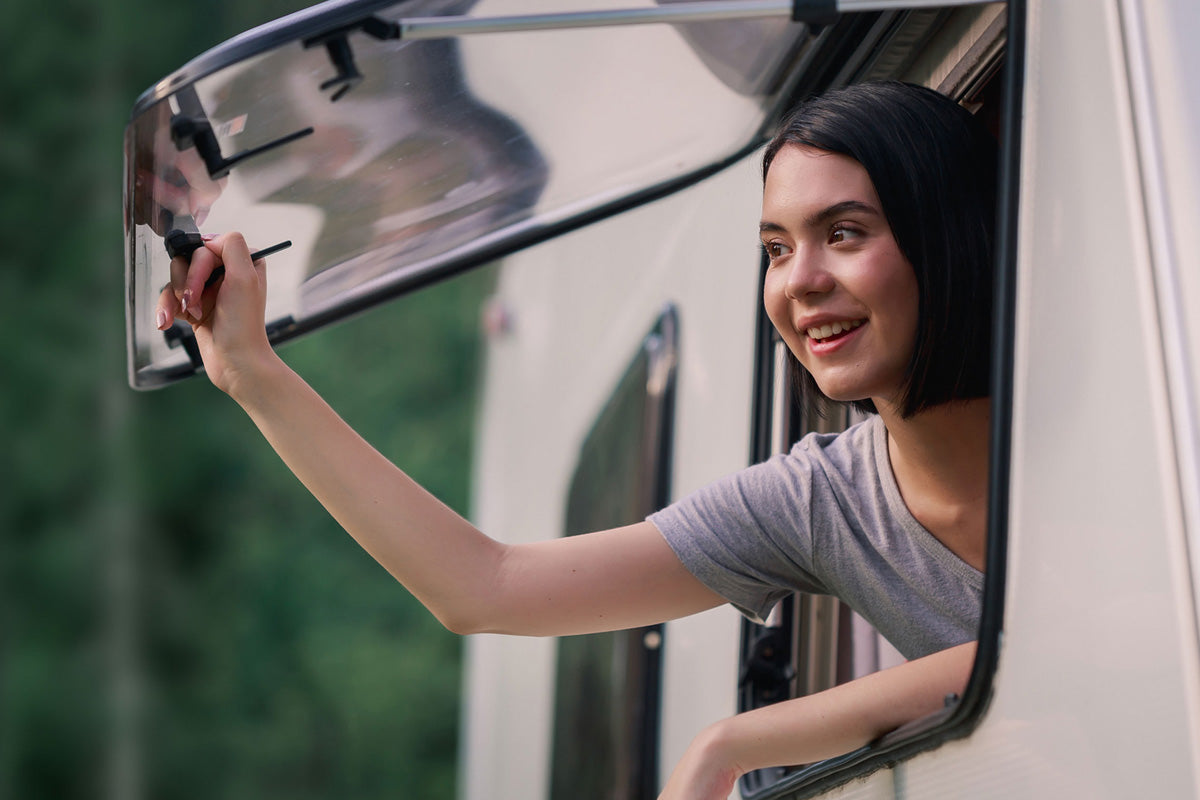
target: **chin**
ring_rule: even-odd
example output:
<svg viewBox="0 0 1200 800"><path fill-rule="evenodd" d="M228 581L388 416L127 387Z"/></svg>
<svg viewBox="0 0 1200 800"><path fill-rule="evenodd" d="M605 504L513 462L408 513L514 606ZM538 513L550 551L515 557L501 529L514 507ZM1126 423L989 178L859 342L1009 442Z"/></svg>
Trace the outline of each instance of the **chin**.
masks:
<svg viewBox="0 0 1200 800"><path fill-rule="evenodd" d="M843 383L815 380L817 387L828 399L838 402L852 402L871 399L871 393L862 391L860 387L848 386Z"/></svg>
<svg viewBox="0 0 1200 800"><path fill-rule="evenodd" d="M817 386L824 395L832 401L844 403L864 401L871 401L877 404L883 399L902 396L904 389L904 381L900 378L892 378L873 380L864 380L867 376L860 374L838 374L830 372L820 376L810 372Z"/></svg>

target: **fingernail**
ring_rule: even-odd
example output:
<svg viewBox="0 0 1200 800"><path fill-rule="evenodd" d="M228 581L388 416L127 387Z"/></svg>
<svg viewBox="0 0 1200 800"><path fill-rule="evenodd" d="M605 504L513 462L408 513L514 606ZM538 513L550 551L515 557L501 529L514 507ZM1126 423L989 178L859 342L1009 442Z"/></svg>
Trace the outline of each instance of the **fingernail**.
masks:
<svg viewBox="0 0 1200 800"><path fill-rule="evenodd" d="M181 300L181 310L183 315L187 316L189 313L189 306L192 296L192 292L190 289L186 289L183 293Z"/></svg>
<svg viewBox="0 0 1200 800"><path fill-rule="evenodd" d="M215 234L208 233L210 234L202 234L201 239L206 242L214 240L218 236Z"/></svg>
<svg viewBox="0 0 1200 800"><path fill-rule="evenodd" d="M164 330L168 327L169 316L165 310L161 308L158 308L156 316L157 328L160 330Z"/></svg>

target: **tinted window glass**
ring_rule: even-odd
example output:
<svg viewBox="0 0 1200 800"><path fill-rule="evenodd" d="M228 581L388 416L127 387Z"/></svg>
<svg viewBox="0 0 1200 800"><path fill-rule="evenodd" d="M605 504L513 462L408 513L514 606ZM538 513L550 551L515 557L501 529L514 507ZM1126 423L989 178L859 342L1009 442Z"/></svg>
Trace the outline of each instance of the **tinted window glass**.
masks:
<svg viewBox="0 0 1200 800"><path fill-rule="evenodd" d="M662 625L630 630L561 638L558 643L551 800L638 800L656 797ZM637 522L667 503L675 353L675 315L668 309L645 340L584 442L570 487L566 517L566 535L604 530Z"/></svg>

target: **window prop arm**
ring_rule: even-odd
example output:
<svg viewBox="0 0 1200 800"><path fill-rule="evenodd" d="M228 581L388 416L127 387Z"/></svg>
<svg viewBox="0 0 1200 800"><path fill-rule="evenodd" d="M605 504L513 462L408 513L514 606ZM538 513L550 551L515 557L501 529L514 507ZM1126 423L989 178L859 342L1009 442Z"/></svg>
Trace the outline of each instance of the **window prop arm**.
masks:
<svg viewBox="0 0 1200 800"><path fill-rule="evenodd" d="M399 36L404 40L447 38L474 34L664 23L677 24L725 20L782 17L816 26L830 24L842 14L984 4L995 0L709 0L702 2L682 2L652 7L485 17L458 16L407 18L398 20Z"/></svg>

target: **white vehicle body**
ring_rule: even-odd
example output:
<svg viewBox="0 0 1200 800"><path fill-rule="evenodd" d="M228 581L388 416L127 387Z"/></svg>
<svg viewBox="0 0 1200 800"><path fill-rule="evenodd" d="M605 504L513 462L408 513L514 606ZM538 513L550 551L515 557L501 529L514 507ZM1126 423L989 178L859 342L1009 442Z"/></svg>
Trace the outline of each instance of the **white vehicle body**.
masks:
<svg viewBox="0 0 1200 800"><path fill-rule="evenodd" d="M1200 667L1196 620L1200 540L1200 143L1200 6L1190 0L1033 0L1026 7L1017 209L1006 581L998 663L985 711L970 732L823 791L838 798L927 797L1186 797L1200 795ZM748 463L752 436L758 277L755 234L762 188L754 155L684 190L508 257L501 266L495 304L506 321L490 338L476 473L475 522L507 542L561 536L565 499L582 441L664 303L677 307L680 331L670 494L676 498ZM557 640L478 636L468 640L462 796L468 800L549 797ZM740 618L728 607L667 624L663 640L659 783L705 724L736 712Z"/></svg>

